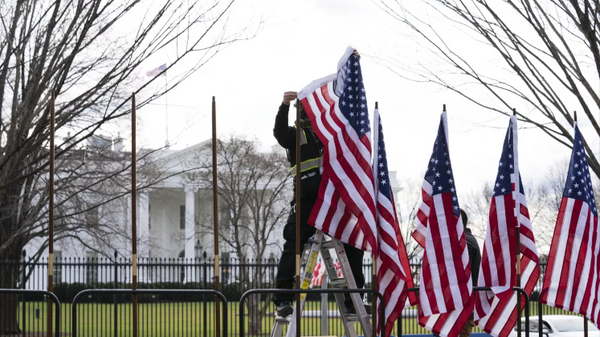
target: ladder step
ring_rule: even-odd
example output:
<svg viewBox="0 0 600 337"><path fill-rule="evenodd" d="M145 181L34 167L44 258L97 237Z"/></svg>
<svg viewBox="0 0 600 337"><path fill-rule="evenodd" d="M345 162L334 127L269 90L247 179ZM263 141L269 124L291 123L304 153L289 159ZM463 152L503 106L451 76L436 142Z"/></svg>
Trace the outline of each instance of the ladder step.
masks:
<svg viewBox="0 0 600 337"><path fill-rule="evenodd" d="M327 241L322 242L321 247L324 249L333 249L335 247L333 241L331 240Z"/></svg>
<svg viewBox="0 0 600 337"><path fill-rule="evenodd" d="M336 279L331 281L332 287L333 288L339 288L337 289L345 288L347 287L346 282L347 281L343 278L338 278Z"/></svg>
<svg viewBox="0 0 600 337"><path fill-rule="evenodd" d="M358 314L351 314L346 316L348 323L360 323L359 317ZM368 319L371 320L372 320L372 316L371 315L367 315Z"/></svg>
<svg viewBox="0 0 600 337"><path fill-rule="evenodd" d="M292 321L291 320L292 315L284 317L279 316L275 316L275 320L277 323L288 324Z"/></svg>

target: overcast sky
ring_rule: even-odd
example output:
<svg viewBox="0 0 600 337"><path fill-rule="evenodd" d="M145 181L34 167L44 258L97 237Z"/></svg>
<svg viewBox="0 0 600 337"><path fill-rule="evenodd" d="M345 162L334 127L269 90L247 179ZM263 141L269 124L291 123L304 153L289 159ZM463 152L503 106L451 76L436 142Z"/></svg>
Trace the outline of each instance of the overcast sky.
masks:
<svg viewBox="0 0 600 337"><path fill-rule="evenodd" d="M448 105L450 154L459 196L494 180L509 118L475 107L449 91L433 85L408 81L389 71L385 60L398 57L415 64L427 56L405 27L390 17L370 1L318 0L285 1L259 0L239 3L231 17L232 23L243 25L250 16L255 21L262 17L266 19L262 29L254 39L237 43L219 52L217 56L174 91L138 112L141 119L138 144L153 147L164 146L167 124L171 149L180 149L211 138L211 97L216 95L218 135L226 136L232 133L259 138L264 150L277 143L272 135L274 119L284 91L301 89L312 81L335 72L338 60L350 44L362 53L361 65L370 113L379 101L390 169L397 171L400 179L422 179L433 145L443 104ZM534 129L520 129L519 138L521 172L526 188L528 182L538 180L550 166L569 157L570 151ZM155 57L144 72L170 60L169 51ZM429 15L426 8L413 4L425 17ZM177 68L167 75L167 81L177 75ZM472 46L465 40L464 49L469 53ZM165 82L161 78L156 84L157 89ZM599 140L591 140L597 150ZM583 130L585 138L585 121L581 122ZM164 116L168 110L168 125Z"/></svg>

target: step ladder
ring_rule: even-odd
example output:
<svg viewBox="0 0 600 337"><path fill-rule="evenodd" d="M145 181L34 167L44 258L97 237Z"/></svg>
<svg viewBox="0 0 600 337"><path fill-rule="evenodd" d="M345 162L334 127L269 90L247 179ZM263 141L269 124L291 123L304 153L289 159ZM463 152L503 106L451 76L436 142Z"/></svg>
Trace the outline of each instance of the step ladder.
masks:
<svg viewBox="0 0 600 337"><path fill-rule="evenodd" d="M343 243L339 240L326 237L322 231L317 230L315 234L304 248L302 262L304 269L301 285L301 289L308 289L319 252L321 253L329 279L330 278L333 289L356 289L356 283L350 267ZM346 314L344 307L345 297L343 293L336 293L335 297L347 337L358 337L354 324L360 322L364 336L372 336L371 316L366 311L361 294L357 293L350 294L357 314ZM296 313L297 305L293 304L294 311L291 316L283 317L276 316L275 321L270 337L279 337L283 336L284 327L288 326L286 337L295 337L296 329ZM331 248L335 251L341 267L342 276L338 278L338 271L331 253ZM300 311L302 312L305 304L306 294L300 294Z"/></svg>

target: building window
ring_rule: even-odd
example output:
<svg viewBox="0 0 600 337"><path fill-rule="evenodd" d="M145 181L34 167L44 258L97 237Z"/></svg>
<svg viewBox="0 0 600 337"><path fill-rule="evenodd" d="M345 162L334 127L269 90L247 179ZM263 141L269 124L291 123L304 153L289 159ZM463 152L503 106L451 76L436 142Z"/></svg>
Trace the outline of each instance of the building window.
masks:
<svg viewBox="0 0 600 337"><path fill-rule="evenodd" d="M91 284L99 282L98 281L98 256L97 252L93 251L87 251L86 254L86 280L87 284Z"/></svg>
<svg viewBox="0 0 600 337"><path fill-rule="evenodd" d="M86 223L89 227L94 228L98 227L99 222L98 207L94 207L96 208L89 209L85 214L85 219Z"/></svg>
<svg viewBox="0 0 600 337"><path fill-rule="evenodd" d="M151 229L151 206L152 205L148 204L148 229Z"/></svg>
<svg viewBox="0 0 600 337"><path fill-rule="evenodd" d="M180 228L181 230L185 230L186 224L186 210L185 205L180 205Z"/></svg>
<svg viewBox="0 0 600 337"><path fill-rule="evenodd" d="M58 284L62 283L62 251L56 250L54 251L53 272L53 276L54 284Z"/></svg>

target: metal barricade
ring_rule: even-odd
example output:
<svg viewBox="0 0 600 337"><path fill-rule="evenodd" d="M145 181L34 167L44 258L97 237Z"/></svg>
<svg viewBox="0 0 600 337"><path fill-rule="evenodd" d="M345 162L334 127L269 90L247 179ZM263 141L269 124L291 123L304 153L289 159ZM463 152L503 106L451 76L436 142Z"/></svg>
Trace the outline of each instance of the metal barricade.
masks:
<svg viewBox="0 0 600 337"><path fill-rule="evenodd" d="M376 290L370 289L254 289L245 292L241 297L239 303L239 337L245 337L245 331L244 329L245 325L245 307L244 303L247 297L251 295L258 294L308 294L315 293L319 294L352 293L358 293L362 295L367 293L376 295L382 304L378 317L380 321L382 331L385 331L385 302L382 294ZM373 327L374 331L375 327Z"/></svg>
<svg viewBox="0 0 600 337"><path fill-rule="evenodd" d="M227 336L228 304L227 300L223 294L215 290L197 289L140 289L136 290L126 289L88 289L80 292L73 298L72 309L72 336L77 337L77 306L83 297L94 294L117 295L135 295L164 294L178 294L201 295L213 295L220 298L222 310L222 336ZM220 329L217 325L214 329Z"/></svg>
<svg viewBox="0 0 600 337"><path fill-rule="evenodd" d="M525 301L525 309L524 307L525 315L525 325L527 328L525 331L525 337L529 337L529 326L530 306L530 302L528 294L522 288L518 287L513 287L513 291L520 293L524 297ZM398 337L402 337L402 320L404 318L400 314L398 321ZM473 291L489 291L492 289L488 287L473 287ZM418 295L419 287L414 287L409 289L409 291L417 292ZM542 318L541 312L541 303L540 305L540 326ZM540 337L542 337L541 330L540 328ZM517 324L521 324L518 321Z"/></svg>
<svg viewBox="0 0 600 337"><path fill-rule="evenodd" d="M60 302L56 295L48 291L42 290L35 290L13 289L0 289L0 295L4 294L25 295L40 295L47 296L50 301L54 304L55 320L54 324L55 328L54 336L59 337L60 335L60 319L61 309ZM22 322L23 326L23 329L25 329L25 322ZM25 302L23 302L22 306L25 306ZM23 317L25 316L23 313Z"/></svg>

